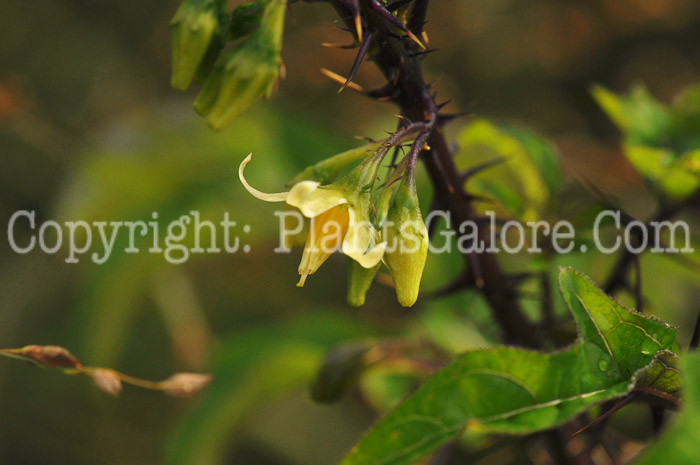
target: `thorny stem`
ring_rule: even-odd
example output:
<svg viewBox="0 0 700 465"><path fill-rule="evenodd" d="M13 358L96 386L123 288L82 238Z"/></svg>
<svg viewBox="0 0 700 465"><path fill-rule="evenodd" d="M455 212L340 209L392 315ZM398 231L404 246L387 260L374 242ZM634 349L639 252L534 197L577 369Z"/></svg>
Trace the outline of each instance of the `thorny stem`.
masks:
<svg viewBox="0 0 700 465"><path fill-rule="evenodd" d="M402 116L411 121L435 120L426 137L430 149L422 152L422 158L435 192L435 202L450 213L453 226L477 219L469 197L464 193L462 179L454 163L451 151L443 135L441 126L444 120L438 117L439 108L423 77L420 62L424 54L417 53L416 45L399 34L384 14L378 14L374 0L360 0L360 7L364 26L373 38L373 59L388 82L382 93L400 108ZM479 288L489 305L506 343L519 344L531 347L542 347L543 343L535 327L523 314L512 282L502 270L494 255L481 253L477 255L464 255L466 267L465 276L471 286ZM602 289L609 295L628 285L627 274L638 258L634 253L625 250L618 257ZM429 0L414 0L406 26L414 37L421 35L425 21ZM345 0L325 0L332 4L348 28L352 31L356 3ZM653 220L660 221L671 218L692 203L687 202L673 206L663 206ZM406 6L411 1L396 0L387 4L388 9ZM563 437L558 437L555 442L563 441L559 453L570 462ZM484 227L479 228L479 239L488 243L488 230ZM544 302L546 313L550 311L546 306L551 304L551 295L547 295ZM551 286L543 280L543 291L550 294ZM641 304L641 289L636 288L638 304ZM596 428L599 432L606 421L601 421ZM579 458L586 456L590 449L582 454ZM414 143L411 152L419 145ZM595 439L598 434L593 434L591 439Z"/></svg>
<svg viewBox="0 0 700 465"><path fill-rule="evenodd" d="M424 79L421 68L421 55L416 56L417 46L405 37L400 36L398 30L364 0L360 5L366 31L373 34L375 61L392 90L392 100L401 110L402 115L412 121L424 121L436 118L439 109ZM533 324L523 314L511 282L503 272L493 254L479 254L476 258L483 280L480 290L491 308L494 317L501 330L505 342L532 347L541 347L541 342ZM430 150L422 152L422 159L434 188L437 201L443 209L449 211L454 227L472 220L476 217L474 210L463 190L460 175L455 165L451 151L442 132L441 123L437 118L427 139ZM415 35L422 30L428 0L417 0L408 21ZM350 6L346 0L329 0L349 29L352 30L353 13ZM482 226L479 231L480 239L488 243L488 230ZM466 266L472 268L469 257L464 255Z"/></svg>

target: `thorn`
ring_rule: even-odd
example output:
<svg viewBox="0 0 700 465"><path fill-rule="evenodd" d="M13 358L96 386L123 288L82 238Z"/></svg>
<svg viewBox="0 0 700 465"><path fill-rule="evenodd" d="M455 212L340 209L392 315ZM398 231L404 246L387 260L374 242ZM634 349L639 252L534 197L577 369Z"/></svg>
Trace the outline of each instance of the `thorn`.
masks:
<svg viewBox="0 0 700 465"><path fill-rule="evenodd" d="M360 47L354 61L349 74L347 78L338 92L339 93L347 87L349 86L352 80L360 66L371 44L373 37L372 33L368 33L365 38Z"/></svg>
<svg viewBox="0 0 700 465"><path fill-rule="evenodd" d="M323 42L322 41L321 46L330 48L351 49L357 48L357 44L353 43L354 44L348 44L348 45L336 43Z"/></svg>
<svg viewBox="0 0 700 465"><path fill-rule="evenodd" d="M388 21L393 25L403 31L406 35L423 49L427 49L423 44L407 26L398 19L389 11L385 7L379 0L370 0L370 5L377 13Z"/></svg>
<svg viewBox="0 0 700 465"><path fill-rule="evenodd" d="M395 88L389 84L386 85L366 92L365 91L365 95L380 101L387 101L392 100L398 97L400 91Z"/></svg>
<svg viewBox="0 0 700 465"><path fill-rule="evenodd" d="M412 52L410 52L406 55L410 58L421 58L429 54L440 50L436 48L434 49L429 49L418 51Z"/></svg>
<svg viewBox="0 0 700 465"><path fill-rule="evenodd" d="M498 165L507 161L507 158L503 157L498 157L471 168L464 172L460 176L462 181L466 181L473 176L491 167Z"/></svg>
<svg viewBox="0 0 700 465"><path fill-rule="evenodd" d="M429 47L430 45L430 43L428 35L426 31L424 30L421 35L424 43L425 43L425 45Z"/></svg>
<svg viewBox="0 0 700 465"><path fill-rule="evenodd" d="M356 14L354 21L357 37L358 42L362 43L363 39L362 21L361 20L360 12L358 11Z"/></svg>
<svg viewBox="0 0 700 465"><path fill-rule="evenodd" d="M357 140L366 141L370 143L374 143L379 142L374 139L370 137L356 135L352 137Z"/></svg>
<svg viewBox="0 0 700 465"><path fill-rule="evenodd" d="M616 404L602 415L594 420L594 421L588 424L574 433L572 436L576 436L585 431L591 427L601 422L609 417L615 413L628 404L637 397L637 394L633 392L633 393L629 395Z"/></svg>
<svg viewBox="0 0 700 465"><path fill-rule="evenodd" d="M407 29L406 31L405 31L409 38L412 40L424 50L426 50L426 46L421 42L419 38L414 35L411 31Z"/></svg>
<svg viewBox="0 0 700 465"><path fill-rule="evenodd" d="M459 112L461 113L442 114L438 114L437 119L439 125L444 125L451 122L456 119L466 116L468 116L468 113L467 113Z"/></svg>
<svg viewBox="0 0 700 465"><path fill-rule="evenodd" d="M344 85L347 79L340 75L336 73L325 68L321 68L320 72L330 79L339 84ZM364 88L354 82L350 82L345 86L358 92L365 93Z"/></svg>
<svg viewBox="0 0 700 465"><path fill-rule="evenodd" d="M440 110L441 110L450 103L451 103L451 100L447 100L447 101L437 104L436 105L439 111Z"/></svg>

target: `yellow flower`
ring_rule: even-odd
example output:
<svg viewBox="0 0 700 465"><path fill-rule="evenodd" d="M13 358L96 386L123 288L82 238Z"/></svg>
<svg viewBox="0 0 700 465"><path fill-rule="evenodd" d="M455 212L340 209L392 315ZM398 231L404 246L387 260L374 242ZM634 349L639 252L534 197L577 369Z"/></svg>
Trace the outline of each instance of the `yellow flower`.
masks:
<svg viewBox="0 0 700 465"><path fill-rule="evenodd" d="M380 262L387 244L378 242L379 235L370 222L369 213L371 205L371 189L384 153L375 153L336 182L324 186L316 181L306 180L298 182L292 186L288 192L268 194L251 187L244 177L244 168L251 161L252 153L240 164L239 177L245 188L256 198L270 202L283 202L298 209L304 216L311 219L312 223L299 267L300 280L297 285L303 286L308 275L313 274L333 252L339 248L348 256L365 268L372 268Z"/></svg>

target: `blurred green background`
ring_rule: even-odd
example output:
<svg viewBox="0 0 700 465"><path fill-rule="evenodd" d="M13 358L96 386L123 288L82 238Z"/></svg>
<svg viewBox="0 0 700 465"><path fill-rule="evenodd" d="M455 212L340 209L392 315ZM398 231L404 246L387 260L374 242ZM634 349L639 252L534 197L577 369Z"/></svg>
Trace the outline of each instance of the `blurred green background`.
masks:
<svg viewBox="0 0 700 465"><path fill-rule="evenodd" d="M359 144L352 136L378 137L395 126L394 108L338 89L317 71L322 67L347 74L354 52L321 47L321 42L348 42L329 5L300 2L289 9L283 54L287 76L270 102L259 104L221 133L212 133L190 107L197 89L183 96L169 88L169 23L178 1L84 0L4 1L0 22L0 124L0 217L4 226L16 210L36 210L38 220L148 220L155 210L164 222L196 209L206 218L218 221L226 210L234 221L252 226L241 240L251 246L251 253L196 255L184 265L169 265L161 255L115 253L105 265L64 263L65 253L16 255L3 240L0 256L0 348L49 343L66 346L85 364L109 366L146 379L162 379L177 371L214 371L216 382L203 394L187 401L127 387L118 399L96 390L90 382L0 359L0 464L327 464L339 461L375 417L366 404L382 407L382 401L354 394L335 406L315 406L304 391L325 351L339 342L401 333L433 337L454 351L491 344L497 333L480 299L465 293L441 300L424 300L410 311L397 306L391 289L375 283L364 309L350 309L345 303L345 260L335 256L300 290L295 287L300 251L276 256L277 224L273 206L252 199L237 181L236 167L248 152L256 154L249 171L252 184L274 192L305 165ZM619 134L590 96L589 87L596 82L620 92L641 81L663 102L700 77L700 4L695 0L542 0L432 1L427 28L432 46L441 50L425 59L426 73L450 108L501 122L521 123L557 144L568 180L589 182L620 200L627 211L643 216L652 210L653 198L619 152ZM650 310L681 329L685 341L700 296L697 273L661 257L642 260ZM425 283L427 292L447 283L459 272L459 257L430 258ZM602 280L610 260L589 254L562 259ZM354 80L368 89L382 82L377 72L367 63ZM17 236L26 241L31 231L20 226ZM452 137L463 123L457 122L448 130Z"/></svg>

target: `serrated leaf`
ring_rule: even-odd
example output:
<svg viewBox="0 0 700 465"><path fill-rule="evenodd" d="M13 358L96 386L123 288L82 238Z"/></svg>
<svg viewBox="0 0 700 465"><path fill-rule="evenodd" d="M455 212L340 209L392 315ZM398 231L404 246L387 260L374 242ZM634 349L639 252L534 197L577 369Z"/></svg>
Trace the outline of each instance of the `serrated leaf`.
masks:
<svg viewBox="0 0 700 465"><path fill-rule="evenodd" d="M664 350L658 352L649 366L642 370L636 375L635 384L635 389L647 389L673 395L677 395L681 388L681 375L678 366L679 361L678 356L669 351Z"/></svg>
<svg viewBox="0 0 700 465"><path fill-rule="evenodd" d="M633 462L634 465L655 465L662 464L685 465L696 465L698 461L698 442L700 442L700 353L694 352L686 355L681 361L681 368L684 386L683 397L683 409L679 416L658 441L643 452L641 458Z"/></svg>
<svg viewBox="0 0 700 465"><path fill-rule="evenodd" d="M550 354L509 347L501 347L465 353L439 372L402 404L377 423L343 461L342 465L407 465L425 456L467 427L495 433L526 434L554 427L565 422L596 403L623 395L631 389L635 373L649 364L657 352L670 346L676 337L675 329L658 320L625 308L604 294L588 277L571 269L562 269L559 278L561 294L579 326L580 341L568 349Z"/></svg>

